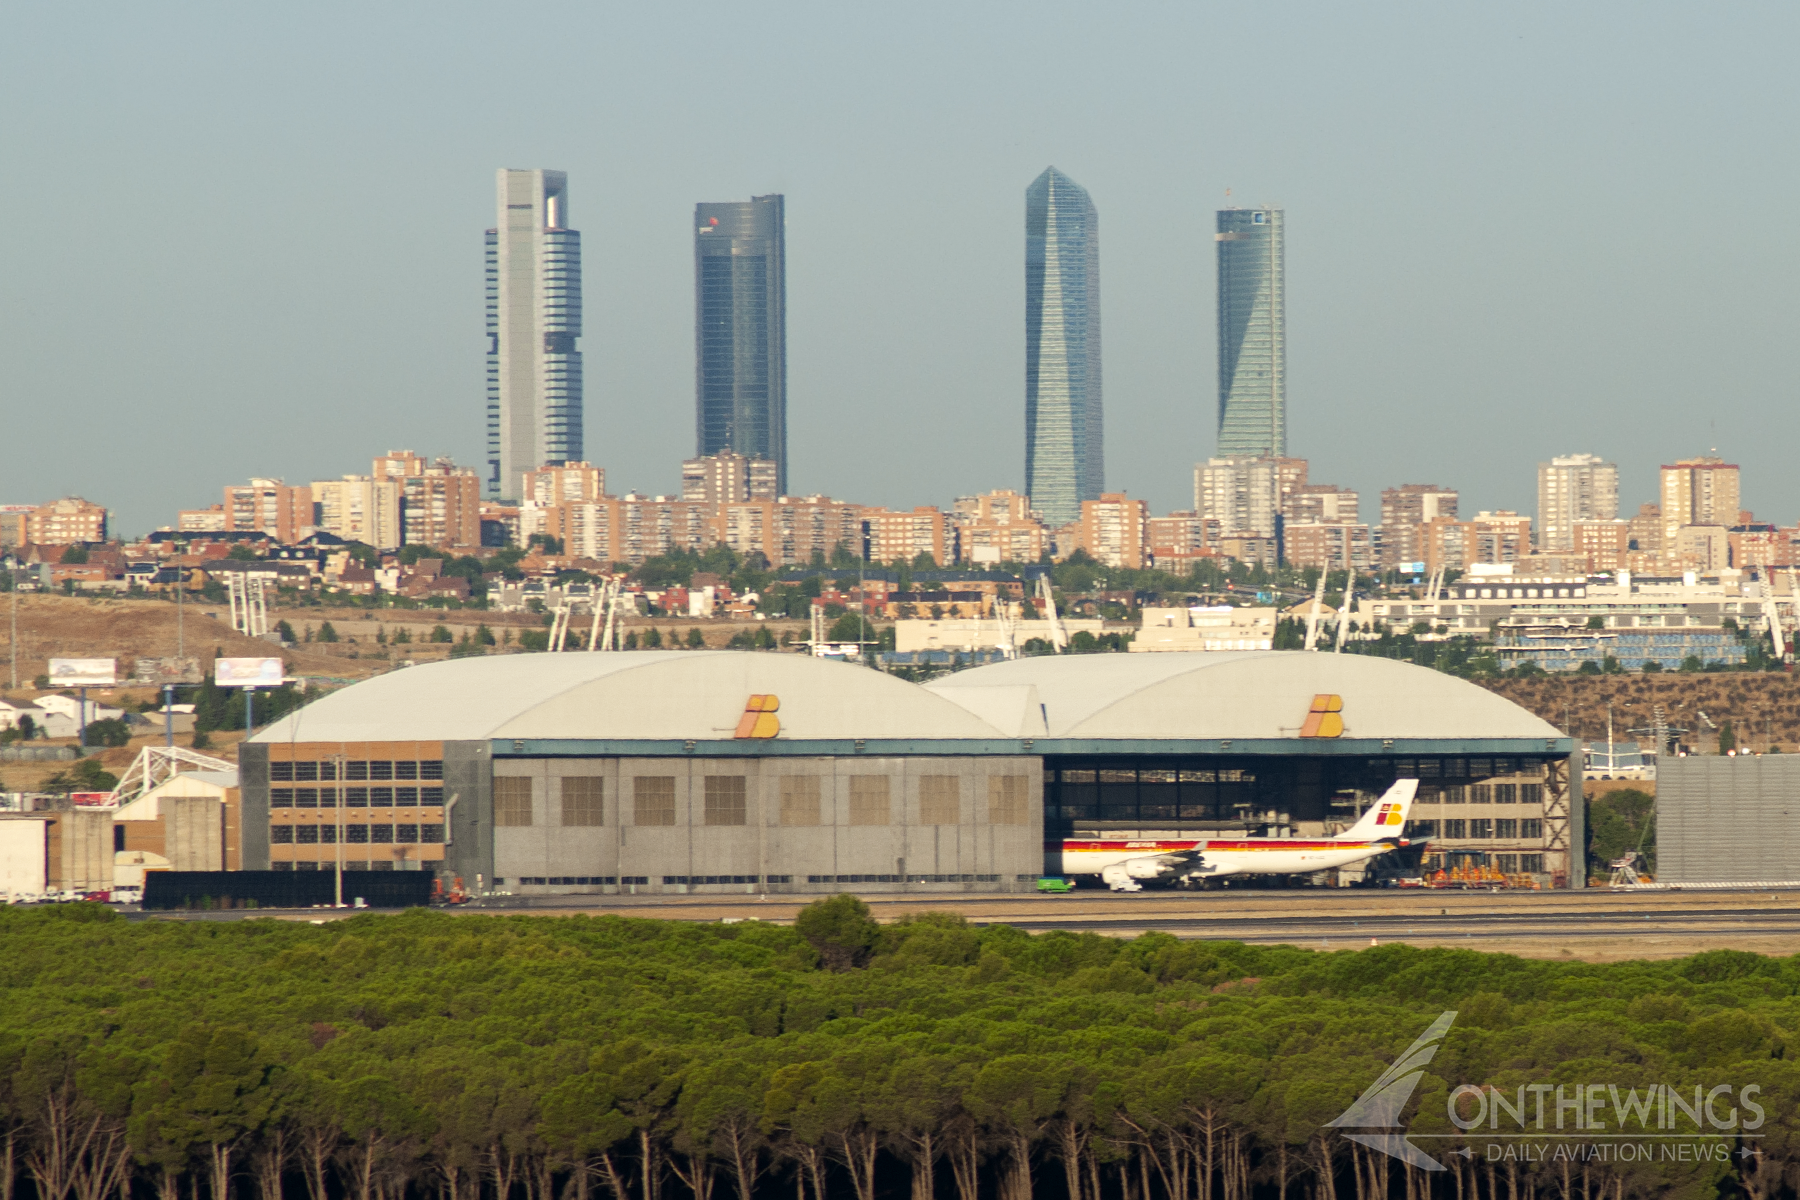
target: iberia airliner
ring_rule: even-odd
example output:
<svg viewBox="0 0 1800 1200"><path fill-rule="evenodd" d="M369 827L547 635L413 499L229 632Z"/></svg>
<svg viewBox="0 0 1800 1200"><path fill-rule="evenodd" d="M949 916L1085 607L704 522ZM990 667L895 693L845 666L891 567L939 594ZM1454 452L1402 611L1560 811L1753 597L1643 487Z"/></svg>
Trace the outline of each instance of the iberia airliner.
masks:
<svg viewBox="0 0 1800 1200"><path fill-rule="evenodd" d="M1241 874L1285 874L1310 873L1361 862L1406 844L1401 836L1419 781L1399 779L1351 828L1333 837L1318 839L1264 838L1141 841L1068 839L1063 842L1062 869L1065 875L1098 875L1114 891L1140 891L1144 880L1195 881Z"/></svg>

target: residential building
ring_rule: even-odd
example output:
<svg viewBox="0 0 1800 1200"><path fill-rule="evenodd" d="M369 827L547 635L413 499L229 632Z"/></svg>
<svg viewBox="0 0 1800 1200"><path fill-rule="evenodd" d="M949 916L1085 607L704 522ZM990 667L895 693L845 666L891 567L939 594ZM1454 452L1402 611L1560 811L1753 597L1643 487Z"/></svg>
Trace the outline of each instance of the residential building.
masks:
<svg viewBox="0 0 1800 1200"><path fill-rule="evenodd" d="M1149 553L1158 564L1170 558L1188 557L1209 544L1208 529L1212 529L1216 535L1219 528L1217 521L1209 522L1191 510L1179 510L1162 517L1151 517L1146 522L1145 540Z"/></svg>
<svg viewBox="0 0 1800 1200"><path fill-rule="evenodd" d="M402 479L422 475L427 465L423 457L410 450L390 450L387 454L373 459L371 474L376 479L389 478Z"/></svg>
<svg viewBox="0 0 1800 1200"><path fill-rule="evenodd" d="M402 494L400 480L347 475L338 480L313 482L310 491L318 506L317 528L348 541L359 542L379 550L398 549L403 543L404 524L401 510Z"/></svg>
<svg viewBox="0 0 1800 1200"><path fill-rule="evenodd" d="M698 203L695 212L696 455L704 457L726 451L776 463L776 495L787 492L784 196L767 194L746 202Z"/></svg>
<svg viewBox="0 0 1800 1200"><path fill-rule="evenodd" d="M1098 498L1104 485L1101 319L1097 212L1086 190L1051 166L1026 191L1026 491L1047 525L1059 526L1079 519L1081 502Z"/></svg>
<svg viewBox="0 0 1800 1200"><path fill-rule="evenodd" d="M955 562L955 547L953 527L947 514L931 506L919 506L909 511L895 511L879 508L864 509L861 515L865 548L864 556L867 561L879 563L913 562L919 554L929 554L940 567Z"/></svg>
<svg viewBox="0 0 1800 1200"><path fill-rule="evenodd" d="M1396 570L1403 564L1418 563L1426 560L1423 525L1440 518L1455 520L1459 493L1435 484L1405 484L1395 488L1384 489L1381 498L1381 539L1380 566Z"/></svg>
<svg viewBox="0 0 1800 1200"><path fill-rule="evenodd" d="M288 486L278 479L252 478L247 485L229 486L224 489L225 531L256 531L268 533L277 543L292 544L309 536L316 526L315 499L312 489L306 485Z"/></svg>
<svg viewBox="0 0 1800 1200"><path fill-rule="evenodd" d="M1575 548L1575 525L1579 522L1611 521L1618 516L1618 467L1594 454L1580 453L1558 457L1538 465L1537 494L1538 548L1546 552L1570 551Z"/></svg>
<svg viewBox="0 0 1800 1200"><path fill-rule="evenodd" d="M1370 527L1362 523L1310 521L1286 524L1283 539L1283 559L1286 564L1302 568L1312 567L1327 571L1349 570L1366 573L1373 568L1373 547Z"/></svg>
<svg viewBox="0 0 1800 1200"><path fill-rule="evenodd" d="M1740 474L1738 465L1726 463L1714 454L1680 461L1660 468L1660 511L1664 555L1675 551L1679 530L1684 526L1710 526L1729 527L1745 523L1740 518Z"/></svg>
<svg viewBox="0 0 1800 1200"><path fill-rule="evenodd" d="M522 501L543 504L552 504L598 500L606 496L605 470L585 462L570 462L539 467L523 473L520 495Z"/></svg>
<svg viewBox="0 0 1800 1200"><path fill-rule="evenodd" d="M107 541L107 509L79 497L69 497L34 507L25 513L23 523L23 542L35 545L65 545L73 543L94 543Z"/></svg>
<svg viewBox="0 0 1800 1200"><path fill-rule="evenodd" d="M1146 565L1148 506L1146 501L1130 499L1122 493L1102 493L1098 499L1084 501L1081 506L1081 518L1073 528L1072 545L1058 547L1060 556L1066 558L1077 549L1083 550L1093 559L1108 566L1139 569Z"/></svg>
<svg viewBox="0 0 1800 1200"><path fill-rule="evenodd" d="M1674 570L1702 574L1716 574L1730 566L1730 540L1727 527L1722 525L1685 525L1676 530L1671 565Z"/></svg>
<svg viewBox="0 0 1800 1200"><path fill-rule="evenodd" d="M26 545L26 516L37 506L31 505L0 505L0 549L14 548Z"/></svg>
<svg viewBox="0 0 1800 1200"><path fill-rule="evenodd" d="M1730 566L1739 569L1779 567L1790 567L1800 564L1794 542L1794 531L1781 529L1771 524L1750 524L1732 527L1728 531Z"/></svg>
<svg viewBox="0 0 1800 1200"><path fill-rule="evenodd" d="M416 474L404 476L397 480L401 488L404 543L438 547L475 547L481 545L480 481L473 468L457 467L449 458L440 458Z"/></svg>
<svg viewBox="0 0 1800 1200"><path fill-rule="evenodd" d="M184 533L221 532L226 530L227 518L223 504L215 504L205 509L183 510L178 511L177 531Z"/></svg>
<svg viewBox="0 0 1800 1200"><path fill-rule="evenodd" d="M1511 563L1529 556L1531 549L1531 518L1508 510L1478 513L1472 523L1474 527L1476 562L1493 563Z"/></svg>
<svg viewBox="0 0 1800 1200"><path fill-rule="evenodd" d="M1302 523L1353 524L1359 522L1359 495L1355 490L1334 485L1302 483L1289 491L1283 498L1283 514L1287 525ZM1288 460L1304 464L1305 460Z"/></svg>
<svg viewBox="0 0 1800 1200"><path fill-rule="evenodd" d="M1585 571L1593 573L1612 573L1629 568L1627 558L1631 550L1631 522L1619 519L1574 522L1572 529L1572 548L1576 555L1585 561Z"/></svg>
<svg viewBox="0 0 1800 1200"><path fill-rule="evenodd" d="M529 468L584 459L582 358L576 344L582 325L580 234L569 226L567 175L561 171L503 169L497 172L497 222L486 234L487 322L487 450L489 499L503 500Z"/></svg>
<svg viewBox="0 0 1800 1200"><path fill-rule="evenodd" d="M1038 562L1051 548L1049 531L1032 508L1029 497L1011 490L997 490L983 495L958 497L953 508L960 562L994 565L1003 562Z"/></svg>
<svg viewBox="0 0 1800 1200"><path fill-rule="evenodd" d="M1195 512L1202 520L1216 520L1224 533L1279 538L1282 515L1295 492L1307 484L1307 459L1229 455L1216 457L1195 466Z"/></svg>
<svg viewBox="0 0 1800 1200"><path fill-rule="evenodd" d="M1282 458L1287 452L1285 373L1285 258L1283 209L1231 209L1217 212L1218 435L1218 454Z"/></svg>
<svg viewBox="0 0 1800 1200"><path fill-rule="evenodd" d="M682 499L715 503L733 503L755 500L775 500L779 494L779 466L773 459L747 457L729 449L712 455L704 455L684 461L682 471Z"/></svg>

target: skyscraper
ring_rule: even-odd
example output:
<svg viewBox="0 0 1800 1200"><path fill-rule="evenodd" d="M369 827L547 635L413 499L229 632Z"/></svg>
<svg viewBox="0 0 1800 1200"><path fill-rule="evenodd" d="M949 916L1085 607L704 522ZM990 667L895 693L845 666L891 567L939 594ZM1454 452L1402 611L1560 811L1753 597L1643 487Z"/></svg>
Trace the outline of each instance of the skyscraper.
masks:
<svg viewBox="0 0 1800 1200"><path fill-rule="evenodd" d="M1567 552L1575 549L1575 525L1579 522L1613 521L1618 517L1618 471L1616 465L1591 454L1582 453L1558 457L1538 465L1538 548L1545 552Z"/></svg>
<svg viewBox="0 0 1800 1200"><path fill-rule="evenodd" d="M524 471L583 458L583 392L581 355L575 346L581 330L580 234L567 227L567 177L561 171L500 169L497 174L497 225L486 234L487 331L488 335L487 492L493 499L518 497Z"/></svg>
<svg viewBox="0 0 1800 1200"><path fill-rule="evenodd" d="M1026 199L1026 492L1046 524L1056 527L1081 519L1081 502L1101 497L1104 469L1101 331L1097 212L1086 190L1051 166L1027 188Z"/></svg>
<svg viewBox="0 0 1800 1200"><path fill-rule="evenodd" d="M728 451L776 463L778 492L787 494L784 197L770 194L745 202L699 203L695 211L696 387L697 457Z"/></svg>
<svg viewBox="0 0 1800 1200"><path fill-rule="evenodd" d="M1217 213L1217 299L1219 399L1218 455L1286 456L1284 213L1281 209L1226 209Z"/></svg>

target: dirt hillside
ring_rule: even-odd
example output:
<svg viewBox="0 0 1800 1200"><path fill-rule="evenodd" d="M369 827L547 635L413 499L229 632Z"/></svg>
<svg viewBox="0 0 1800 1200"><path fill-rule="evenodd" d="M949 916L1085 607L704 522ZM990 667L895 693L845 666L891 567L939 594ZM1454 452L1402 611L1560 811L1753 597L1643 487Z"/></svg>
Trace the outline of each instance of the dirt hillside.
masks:
<svg viewBox="0 0 1800 1200"><path fill-rule="evenodd" d="M1650 727L1653 707L1661 705L1669 725L1689 730L1680 740L1704 753L1717 753L1720 727L1729 722L1738 743L1763 752L1773 744L1782 753L1800 752L1800 678L1786 673L1740 672L1698 673L1665 672L1651 675L1572 676L1484 681L1485 687L1510 699L1576 737L1599 741L1606 738L1608 706L1612 708L1615 736L1620 740L1649 740L1628 731Z"/></svg>

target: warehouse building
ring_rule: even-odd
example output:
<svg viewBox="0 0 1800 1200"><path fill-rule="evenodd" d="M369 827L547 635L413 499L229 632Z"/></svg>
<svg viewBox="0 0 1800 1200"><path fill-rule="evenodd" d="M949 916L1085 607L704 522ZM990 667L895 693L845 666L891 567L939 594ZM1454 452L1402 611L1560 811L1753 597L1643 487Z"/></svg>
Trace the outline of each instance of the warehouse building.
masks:
<svg viewBox="0 0 1800 1200"><path fill-rule="evenodd" d="M1465 839L1463 854L1540 854L1545 875L1565 878L1580 819L1569 807L1572 742L1524 710L1469 683L1403 663L1355 656L1290 652L1038 657L964 671L923 687L856 666L795 655L682 651L477 657L400 669L334 694L279 721L242 747L243 865L253 870L424 869L514 893L743 891L1030 890L1066 837L1085 830L1319 832L1347 823L1396 777L1419 777L1432 801L1448 789L1501 778L1533 781L1539 836ZM1336 721L1309 721L1323 707Z"/></svg>

